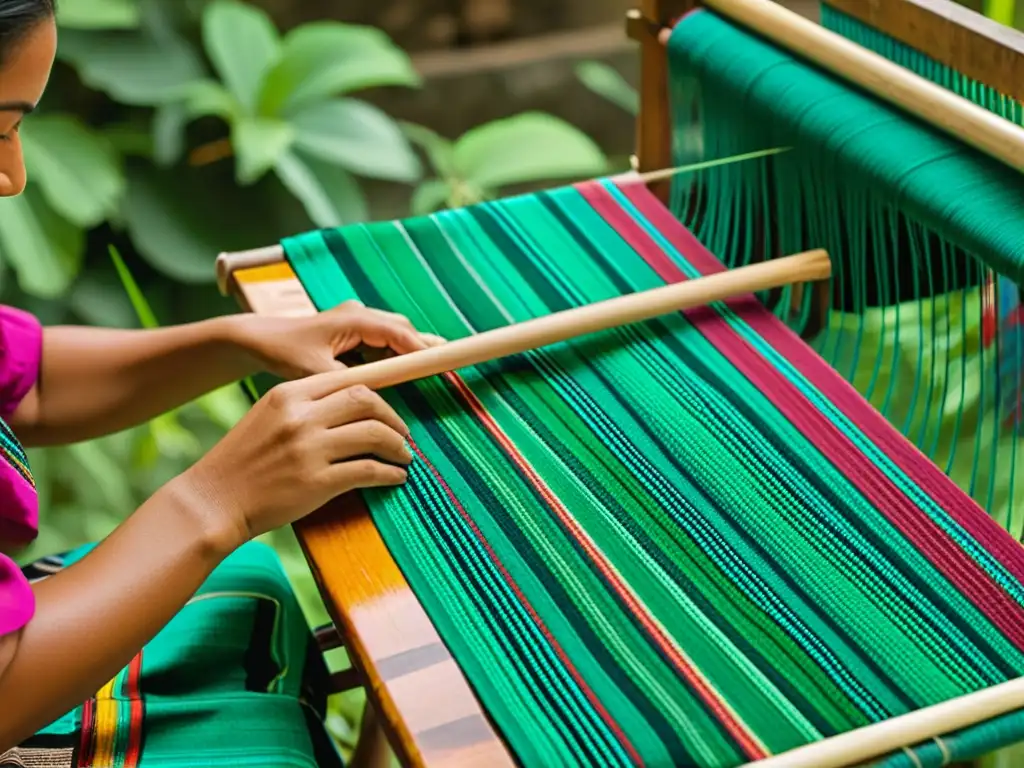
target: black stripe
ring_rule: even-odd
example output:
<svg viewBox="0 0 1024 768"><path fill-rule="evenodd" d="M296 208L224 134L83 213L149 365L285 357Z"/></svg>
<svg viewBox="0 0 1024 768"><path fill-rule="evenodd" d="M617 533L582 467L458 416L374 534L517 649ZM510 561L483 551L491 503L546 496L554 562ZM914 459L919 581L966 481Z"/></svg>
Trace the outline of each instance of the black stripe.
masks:
<svg viewBox="0 0 1024 768"><path fill-rule="evenodd" d="M253 600L253 622L249 644L244 655L242 663L246 673L245 690L266 693L271 682L281 671L280 667L273 657L273 649L274 629L277 616L277 606L274 602L264 599Z"/></svg>

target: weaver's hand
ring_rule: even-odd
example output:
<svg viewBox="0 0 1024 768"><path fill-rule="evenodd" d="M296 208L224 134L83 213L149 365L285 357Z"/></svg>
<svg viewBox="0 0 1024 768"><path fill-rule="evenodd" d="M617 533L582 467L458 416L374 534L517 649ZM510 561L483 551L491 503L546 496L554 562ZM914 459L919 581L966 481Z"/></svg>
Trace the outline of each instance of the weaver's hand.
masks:
<svg viewBox="0 0 1024 768"><path fill-rule="evenodd" d="M296 318L271 317L248 314L236 316L233 338L236 344L256 359L262 368L283 378L290 379L345 368L336 358L361 346L393 351L402 354L444 342L438 337L418 332L407 318L397 314L368 308L356 302L347 302L331 310L308 317Z"/></svg>
<svg viewBox="0 0 1024 768"><path fill-rule="evenodd" d="M188 491L202 499L221 526L226 524L229 536L237 534L237 544L275 528L294 522L338 495L355 489L403 484L412 456L406 442L408 427L379 395L362 386L337 389L342 372L334 371L282 384L269 391L203 459L173 482L187 484Z"/></svg>

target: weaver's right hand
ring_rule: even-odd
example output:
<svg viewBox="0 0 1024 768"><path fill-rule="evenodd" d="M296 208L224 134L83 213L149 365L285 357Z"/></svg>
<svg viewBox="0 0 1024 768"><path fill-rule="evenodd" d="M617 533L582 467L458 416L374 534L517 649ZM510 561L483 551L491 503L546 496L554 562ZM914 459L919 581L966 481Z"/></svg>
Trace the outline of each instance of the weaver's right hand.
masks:
<svg viewBox="0 0 1024 768"><path fill-rule="evenodd" d="M205 457L175 481L189 484L189 489L213 507L205 512L223 517L218 522L237 527L242 541L298 520L340 494L355 489L396 485L405 482L412 455L406 443L408 428L382 397L363 386L338 389L341 372L324 373L278 385L267 393Z"/></svg>

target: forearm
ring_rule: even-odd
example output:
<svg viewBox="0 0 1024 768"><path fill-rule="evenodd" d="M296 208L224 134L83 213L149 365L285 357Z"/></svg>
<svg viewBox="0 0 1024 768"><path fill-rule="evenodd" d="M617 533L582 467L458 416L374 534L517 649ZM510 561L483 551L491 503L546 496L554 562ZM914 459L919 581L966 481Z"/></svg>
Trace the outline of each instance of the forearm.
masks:
<svg viewBox="0 0 1024 768"><path fill-rule="evenodd" d="M213 508L176 480L157 494L84 559L36 586L36 615L18 635L0 639L0 659L14 651L10 662L0 669L0 754L88 698L129 663L133 656L183 607L219 562L243 540L243 532L222 524L205 510Z"/></svg>
<svg viewBox="0 0 1024 768"><path fill-rule="evenodd" d="M105 435L135 426L255 371L259 365L233 342L237 318L228 317L192 324L153 330L122 330L79 327L51 327L44 330L41 368L38 383L13 416L12 425L27 446L66 444Z"/></svg>

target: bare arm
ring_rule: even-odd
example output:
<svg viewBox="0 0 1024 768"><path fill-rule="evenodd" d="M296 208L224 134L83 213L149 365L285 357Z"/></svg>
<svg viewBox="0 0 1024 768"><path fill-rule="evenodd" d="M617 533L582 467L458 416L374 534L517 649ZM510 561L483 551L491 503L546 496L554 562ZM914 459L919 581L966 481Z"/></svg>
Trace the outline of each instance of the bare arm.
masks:
<svg viewBox="0 0 1024 768"><path fill-rule="evenodd" d="M28 737L38 729L84 701L123 668L139 650L181 609L219 562L243 540L242 529L202 510L214 508L186 483L174 482L157 494L84 559L35 587L37 607L35 616L21 632L0 638L0 753Z"/></svg>
<svg viewBox="0 0 1024 768"><path fill-rule="evenodd" d="M344 368L335 358L362 345L404 353L443 341L417 333L406 318L348 303L326 312L299 318L265 317L247 313L157 330L118 330L81 327L53 327L44 329L41 369L35 386L22 401L10 422L22 442L30 446L65 444L113 433L146 421L210 391L264 369L290 380Z"/></svg>
<svg viewBox="0 0 1024 768"><path fill-rule="evenodd" d="M259 401L206 457L166 486L81 561L36 585L36 614L20 632L0 637L0 754L86 699L116 674L181 609L221 560L245 540L291 523L339 495L354 489L395 485L405 481L412 456L405 442L409 429L381 397L364 388L339 389L338 371L280 385Z"/></svg>
<svg viewBox="0 0 1024 768"><path fill-rule="evenodd" d="M104 435L135 426L221 386L237 381L259 369L259 362L236 343L237 317L229 317L155 330L125 330L79 327L52 327L44 329L41 371L36 385L23 400L11 420L11 426L25 445L34 446L71 443Z"/></svg>

